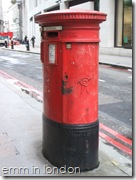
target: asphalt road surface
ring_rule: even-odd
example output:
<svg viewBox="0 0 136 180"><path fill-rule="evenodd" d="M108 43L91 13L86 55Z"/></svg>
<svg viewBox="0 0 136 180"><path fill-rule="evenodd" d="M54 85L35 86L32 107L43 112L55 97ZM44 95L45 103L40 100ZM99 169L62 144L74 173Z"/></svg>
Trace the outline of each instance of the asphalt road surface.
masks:
<svg viewBox="0 0 136 180"><path fill-rule="evenodd" d="M132 139L132 71L128 69L116 68L109 66L103 65L99 65L99 121L105 125L115 130L128 138ZM33 54L29 53L14 52L0 49L0 70L5 72L19 80L24 82L32 86L36 89L42 92L43 88L42 79L42 64L40 61L40 55Z"/></svg>

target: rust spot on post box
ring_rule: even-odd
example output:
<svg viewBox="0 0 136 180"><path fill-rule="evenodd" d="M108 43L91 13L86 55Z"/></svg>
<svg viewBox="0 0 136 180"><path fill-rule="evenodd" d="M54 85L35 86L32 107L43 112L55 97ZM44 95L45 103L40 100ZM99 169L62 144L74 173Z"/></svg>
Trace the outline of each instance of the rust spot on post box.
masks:
<svg viewBox="0 0 136 180"><path fill-rule="evenodd" d="M71 87L66 88L67 82L63 81L62 82L62 92L63 96L65 94L71 94L73 90L73 88Z"/></svg>

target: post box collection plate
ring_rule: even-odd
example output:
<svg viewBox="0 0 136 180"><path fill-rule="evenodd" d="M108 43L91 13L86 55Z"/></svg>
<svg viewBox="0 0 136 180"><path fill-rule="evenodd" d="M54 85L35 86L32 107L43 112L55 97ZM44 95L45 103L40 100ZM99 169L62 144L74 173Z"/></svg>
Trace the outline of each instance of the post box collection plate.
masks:
<svg viewBox="0 0 136 180"><path fill-rule="evenodd" d="M62 26L51 26L49 27L43 27L43 31L47 31L58 30L62 30Z"/></svg>
<svg viewBox="0 0 136 180"><path fill-rule="evenodd" d="M100 23L106 20L106 14L97 11L81 10L75 10L67 9L69 10L56 11L52 11L35 17L35 22L39 24L42 30L41 33L42 37L41 48L41 58L43 65L44 92L43 97L43 101L44 105L43 110L43 155L54 165L60 167L64 165L68 167L79 167L82 171L97 168L99 164L98 148L99 150L99 132L98 109L98 63L99 35Z"/></svg>
<svg viewBox="0 0 136 180"><path fill-rule="evenodd" d="M49 44L48 48L49 46L49 63L54 64L55 64L55 60L56 56L55 58L56 52L56 45L54 44Z"/></svg>

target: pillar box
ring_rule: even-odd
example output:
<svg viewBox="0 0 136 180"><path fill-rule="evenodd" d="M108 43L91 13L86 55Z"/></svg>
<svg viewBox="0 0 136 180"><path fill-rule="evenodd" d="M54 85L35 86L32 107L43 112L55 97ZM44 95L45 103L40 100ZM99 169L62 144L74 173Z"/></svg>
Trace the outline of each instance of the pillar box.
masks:
<svg viewBox="0 0 136 180"><path fill-rule="evenodd" d="M98 56L99 48L99 25L101 22L106 20L106 14L95 11L81 10L72 10L68 9L64 10L53 11L36 16L35 21L37 23L41 26L41 33L42 37L41 44L41 60L43 64L43 83L44 87L43 100L43 155L54 165L60 167L66 166L67 167L78 167L82 170L90 170L98 167L99 163L98 151L99 139L98 103L98 66L99 60Z"/></svg>

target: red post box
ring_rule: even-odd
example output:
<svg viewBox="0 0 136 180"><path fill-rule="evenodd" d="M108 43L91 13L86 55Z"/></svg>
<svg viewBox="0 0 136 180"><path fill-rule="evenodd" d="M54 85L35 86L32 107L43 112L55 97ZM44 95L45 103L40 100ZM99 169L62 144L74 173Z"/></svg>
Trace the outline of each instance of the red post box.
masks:
<svg viewBox="0 0 136 180"><path fill-rule="evenodd" d="M41 33L42 37L41 46L41 58L43 65L43 75L44 91L43 100L44 104L43 111L43 155L54 165L60 167L65 165L68 167L78 167L82 170L90 170L98 167L99 163L98 153L99 135L98 108L98 64L99 34L99 25L101 22L106 20L106 14L95 11L81 10L69 10L53 11L40 15L35 18L35 22L41 26Z"/></svg>

